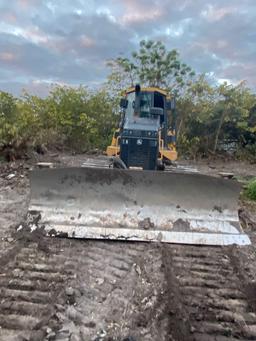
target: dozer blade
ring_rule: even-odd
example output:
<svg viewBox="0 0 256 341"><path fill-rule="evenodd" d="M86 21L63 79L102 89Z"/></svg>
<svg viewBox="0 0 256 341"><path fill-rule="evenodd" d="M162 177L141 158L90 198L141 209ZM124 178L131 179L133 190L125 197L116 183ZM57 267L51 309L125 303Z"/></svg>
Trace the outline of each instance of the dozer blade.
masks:
<svg viewBox="0 0 256 341"><path fill-rule="evenodd" d="M29 209L30 217L34 215L40 216L39 225L43 226L51 235L58 235L75 238L108 239L142 241L155 241L172 243L210 245L224 245L233 244L246 245L251 243L248 237L243 231L239 223L237 208L237 201L240 190L239 184L231 180L220 179L198 174L188 174L131 170L79 168L60 168L33 171L30 175L31 187L31 200Z"/></svg>

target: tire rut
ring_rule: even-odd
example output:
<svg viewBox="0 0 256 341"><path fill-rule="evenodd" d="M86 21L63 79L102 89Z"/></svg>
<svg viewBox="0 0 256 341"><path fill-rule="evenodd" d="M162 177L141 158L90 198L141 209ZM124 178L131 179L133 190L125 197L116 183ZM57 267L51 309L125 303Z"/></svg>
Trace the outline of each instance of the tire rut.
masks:
<svg viewBox="0 0 256 341"><path fill-rule="evenodd" d="M233 259L226 248L172 245L152 243L143 243L77 240L48 238L39 233L18 236L15 245L8 257L2 257L0 284L0 340L9 341L28 340L32 341L49 340L63 341L104 340L112 341L133 340L176 340L200 341L205 340L224 341L228 339L239 340L256 340L256 314L243 287Z"/></svg>
<svg viewBox="0 0 256 341"><path fill-rule="evenodd" d="M23 244L23 241L17 241L15 250L10 257L8 263L5 255L2 265L0 281L0 340L42 340L47 333L46 328L57 329L57 321L53 319L55 311L54 303L56 302L58 292L67 276L62 271L61 263L59 262L57 254L47 254L38 248L38 243L31 242ZM48 263L52 264L48 268L47 272L44 271L44 265Z"/></svg>
<svg viewBox="0 0 256 341"><path fill-rule="evenodd" d="M169 305L173 307L169 310L169 314L175 315L174 320L170 322L169 338L177 340L210 340L223 341L228 339L237 340L256 340L256 316L255 312L251 307L250 302L241 287L240 282L232 262L226 252L227 248L190 246L181 246L167 245L162 247L162 253L168 292ZM177 327L173 329L175 322ZM178 329L177 325L182 327Z"/></svg>
<svg viewBox="0 0 256 341"><path fill-rule="evenodd" d="M163 303L158 300L159 291L163 283L163 279L159 273L161 265L161 256L154 244L92 241L87 243L87 247L83 247L84 242L71 241L76 247L69 249L68 253L62 255L69 258L68 264L74 269L75 277L70 279L68 286L74 289L75 299L63 315L63 326L57 335L56 340L68 340L71 335L76 336L77 340L101 340L102 333L106 333L108 340L121 340L131 337L137 340L152 340L152 335L159 335L159 331L156 327L155 319L163 313Z"/></svg>

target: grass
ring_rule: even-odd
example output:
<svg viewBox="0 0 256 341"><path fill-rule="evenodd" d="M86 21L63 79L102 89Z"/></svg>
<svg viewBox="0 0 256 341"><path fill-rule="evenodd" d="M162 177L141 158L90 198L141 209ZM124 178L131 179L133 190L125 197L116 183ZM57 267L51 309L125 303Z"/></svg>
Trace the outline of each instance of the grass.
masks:
<svg viewBox="0 0 256 341"><path fill-rule="evenodd" d="M256 178L253 178L253 179L249 181L245 187L244 193L245 197L249 199L249 200L256 201Z"/></svg>

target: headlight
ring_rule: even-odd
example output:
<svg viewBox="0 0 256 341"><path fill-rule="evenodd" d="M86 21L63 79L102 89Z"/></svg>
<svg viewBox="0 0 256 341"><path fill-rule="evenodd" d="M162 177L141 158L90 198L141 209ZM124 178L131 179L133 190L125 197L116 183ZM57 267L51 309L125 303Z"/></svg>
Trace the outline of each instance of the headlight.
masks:
<svg viewBox="0 0 256 341"><path fill-rule="evenodd" d="M142 145L142 139L137 139L137 145Z"/></svg>

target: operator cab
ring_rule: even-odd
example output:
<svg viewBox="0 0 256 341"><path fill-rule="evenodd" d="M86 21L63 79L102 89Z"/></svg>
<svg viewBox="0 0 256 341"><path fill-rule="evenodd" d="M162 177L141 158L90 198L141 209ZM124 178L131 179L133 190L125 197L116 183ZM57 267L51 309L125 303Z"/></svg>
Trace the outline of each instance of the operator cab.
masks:
<svg viewBox="0 0 256 341"><path fill-rule="evenodd" d="M164 95L156 91L141 90L139 94L139 98L138 99L135 90L128 92L126 96L127 104L123 125L123 129L134 129L158 131L158 130L164 121L164 111L165 99Z"/></svg>
<svg viewBox="0 0 256 341"><path fill-rule="evenodd" d="M140 168L146 170L164 169L164 165L177 159L176 145L175 120L176 115L175 106L175 98L168 95L166 91L156 87L141 88L139 84L127 90L124 97L120 100L121 116L119 127L113 135L111 145L107 147L107 155L118 157L122 162L121 168Z"/></svg>
<svg viewBox="0 0 256 341"><path fill-rule="evenodd" d="M120 156L127 167L139 167L145 169L156 169L158 156L159 144L159 132L164 125L166 118L165 111L166 95L164 91L156 88L141 88L139 85L127 91L125 99L122 99L120 104L123 112L123 119L121 120L120 149Z"/></svg>

